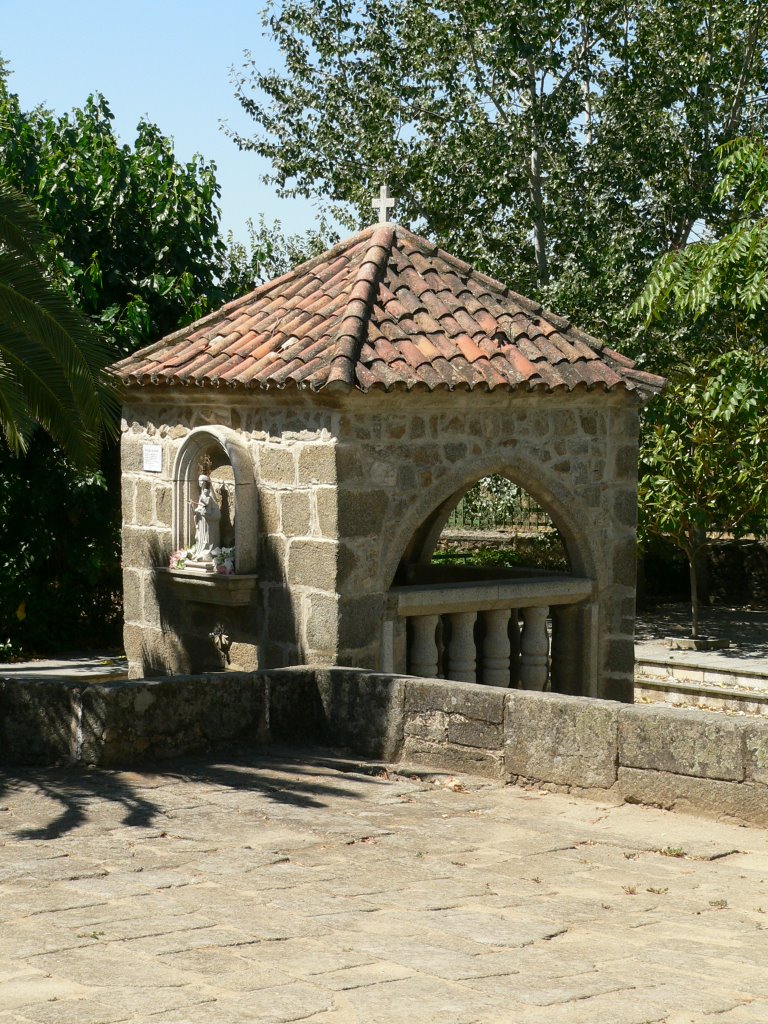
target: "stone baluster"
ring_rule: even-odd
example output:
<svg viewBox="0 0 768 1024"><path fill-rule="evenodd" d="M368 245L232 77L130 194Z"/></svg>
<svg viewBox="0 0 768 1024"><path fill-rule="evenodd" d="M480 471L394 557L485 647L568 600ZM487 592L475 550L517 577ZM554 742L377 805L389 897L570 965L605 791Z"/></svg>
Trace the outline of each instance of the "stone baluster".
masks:
<svg viewBox="0 0 768 1024"><path fill-rule="evenodd" d="M476 679L476 652L474 636L474 626L477 612L459 612L448 615L451 626L451 633L448 650L448 666L446 674L448 679L474 683Z"/></svg>
<svg viewBox="0 0 768 1024"><path fill-rule="evenodd" d="M520 633L519 612L516 608L511 610L508 632L510 643L510 686L517 688L520 684Z"/></svg>
<svg viewBox="0 0 768 1024"><path fill-rule="evenodd" d="M482 661L482 680L484 684L505 687L510 686L510 639L508 634L510 614L510 608L484 611L485 633Z"/></svg>
<svg viewBox="0 0 768 1024"><path fill-rule="evenodd" d="M541 691L545 690L548 679L548 653L549 647L546 624L548 607L531 607L523 609L523 627L521 639L520 676L520 688Z"/></svg>
<svg viewBox="0 0 768 1024"><path fill-rule="evenodd" d="M438 621L438 615L415 616L412 620L412 637L409 661L409 672L413 675L430 678L436 678L438 671L438 653L436 639L436 632Z"/></svg>

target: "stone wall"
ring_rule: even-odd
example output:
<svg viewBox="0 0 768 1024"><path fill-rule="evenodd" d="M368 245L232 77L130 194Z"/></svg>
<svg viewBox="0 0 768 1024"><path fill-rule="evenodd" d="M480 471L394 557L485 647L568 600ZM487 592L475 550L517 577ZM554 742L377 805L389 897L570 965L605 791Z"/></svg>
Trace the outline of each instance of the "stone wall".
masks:
<svg viewBox="0 0 768 1024"><path fill-rule="evenodd" d="M297 667L250 674L238 673L90 685L0 680L0 761L7 763L131 764L238 741L251 745L275 741L340 745L361 756L476 774L511 783L559 788L616 802L626 801L698 813L768 827L768 720L649 706L626 706L618 702L493 688L461 683L370 673L358 669Z"/></svg>
<svg viewBox="0 0 768 1024"><path fill-rule="evenodd" d="M579 693L632 701L635 554L637 403L625 395L587 394L550 395L441 393L309 395L298 392L239 392L130 388L123 423L123 472L125 643L132 677L221 669L248 670L303 663L359 665L373 670L382 666L381 631L387 593L400 567L429 559L443 523L458 498L481 476L503 472L527 489L550 514L565 541L573 572L597 581L597 625L592 630L594 608L580 609L570 626L579 661L573 672ZM155 571L166 564L173 545L173 469L179 450L194 428L229 428L252 464L258 504L258 591L248 606L200 604L193 593ZM162 446L162 472L144 471L141 454L146 443ZM233 640L226 665L209 635L218 624Z"/></svg>
<svg viewBox="0 0 768 1024"><path fill-rule="evenodd" d="M182 672L228 669L234 671L331 659L336 647L336 572L337 560L334 435L337 416L331 405L310 407L297 395L289 403L281 396L270 396L266 403L253 396L192 395L188 404L147 388L125 405L122 441L123 489L123 550L125 613L125 644L131 677L159 676ZM198 602L193 587L185 588L154 570L167 565L173 546L172 517L172 473L178 452L195 428L230 428L248 453L257 490L258 557L254 569L259 579L253 602L237 607ZM142 451L148 443L162 446L162 473L148 473L142 469ZM220 623L232 642L227 665L208 634Z"/></svg>
<svg viewBox="0 0 768 1024"><path fill-rule="evenodd" d="M315 673L307 669L287 669L271 675L233 672L91 685L66 681L36 681L0 680L0 763L31 764L129 765L217 747L235 741L254 743L285 739L317 741L321 717Z"/></svg>

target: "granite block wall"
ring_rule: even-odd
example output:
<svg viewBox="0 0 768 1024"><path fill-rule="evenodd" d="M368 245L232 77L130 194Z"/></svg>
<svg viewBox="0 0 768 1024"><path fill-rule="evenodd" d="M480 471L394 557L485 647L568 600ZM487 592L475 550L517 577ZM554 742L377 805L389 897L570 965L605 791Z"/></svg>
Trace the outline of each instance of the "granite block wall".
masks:
<svg viewBox="0 0 768 1024"><path fill-rule="evenodd" d="M638 405L630 396L598 393L558 395L435 393L305 394L273 392L232 393L143 388L129 392L123 423L123 544L126 648L132 677L215 670L243 671L305 663L381 668L386 594L404 565L428 561L444 521L460 496L482 476L503 472L528 490L549 512L565 540L573 573L596 580L596 607L577 609L569 628L579 659L573 674L579 694L632 701ZM247 605L200 603L191 588L156 571L167 564L175 540L174 516L188 513L174 496L173 470L181 448L199 428L230 430L255 483L254 545L258 583ZM162 455L160 472L144 469L145 446L159 445ZM231 641L226 659L209 635L220 624Z"/></svg>

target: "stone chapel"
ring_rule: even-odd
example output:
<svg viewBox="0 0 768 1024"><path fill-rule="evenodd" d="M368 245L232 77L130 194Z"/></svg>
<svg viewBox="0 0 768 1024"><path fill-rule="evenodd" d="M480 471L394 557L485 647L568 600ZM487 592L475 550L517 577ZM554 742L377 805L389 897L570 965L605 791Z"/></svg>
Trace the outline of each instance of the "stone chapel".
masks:
<svg viewBox="0 0 768 1024"><path fill-rule="evenodd" d="M664 382L558 317L402 227L386 223L375 225L203 319L121 361L113 369L124 386L122 463L125 642L132 677L304 664L339 665L632 701L639 410ZM565 543L569 572L436 570L430 559L451 509L473 483L499 473L525 488L550 515ZM214 501L216 548L208 561L191 558L203 486Z"/></svg>

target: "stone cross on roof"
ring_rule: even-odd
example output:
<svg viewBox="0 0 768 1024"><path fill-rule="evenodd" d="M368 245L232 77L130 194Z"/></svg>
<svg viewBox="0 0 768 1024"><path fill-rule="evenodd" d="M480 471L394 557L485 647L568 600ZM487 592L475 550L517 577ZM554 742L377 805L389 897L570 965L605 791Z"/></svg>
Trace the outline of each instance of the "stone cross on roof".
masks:
<svg viewBox="0 0 768 1024"><path fill-rule="evenodd" d="M379 214L379 223L387 223L389 220L389 210L394 207L396 200L391 196L387 184L380 186L380 190L379 199L372 199L372 207L378 210Z"/></svg>

